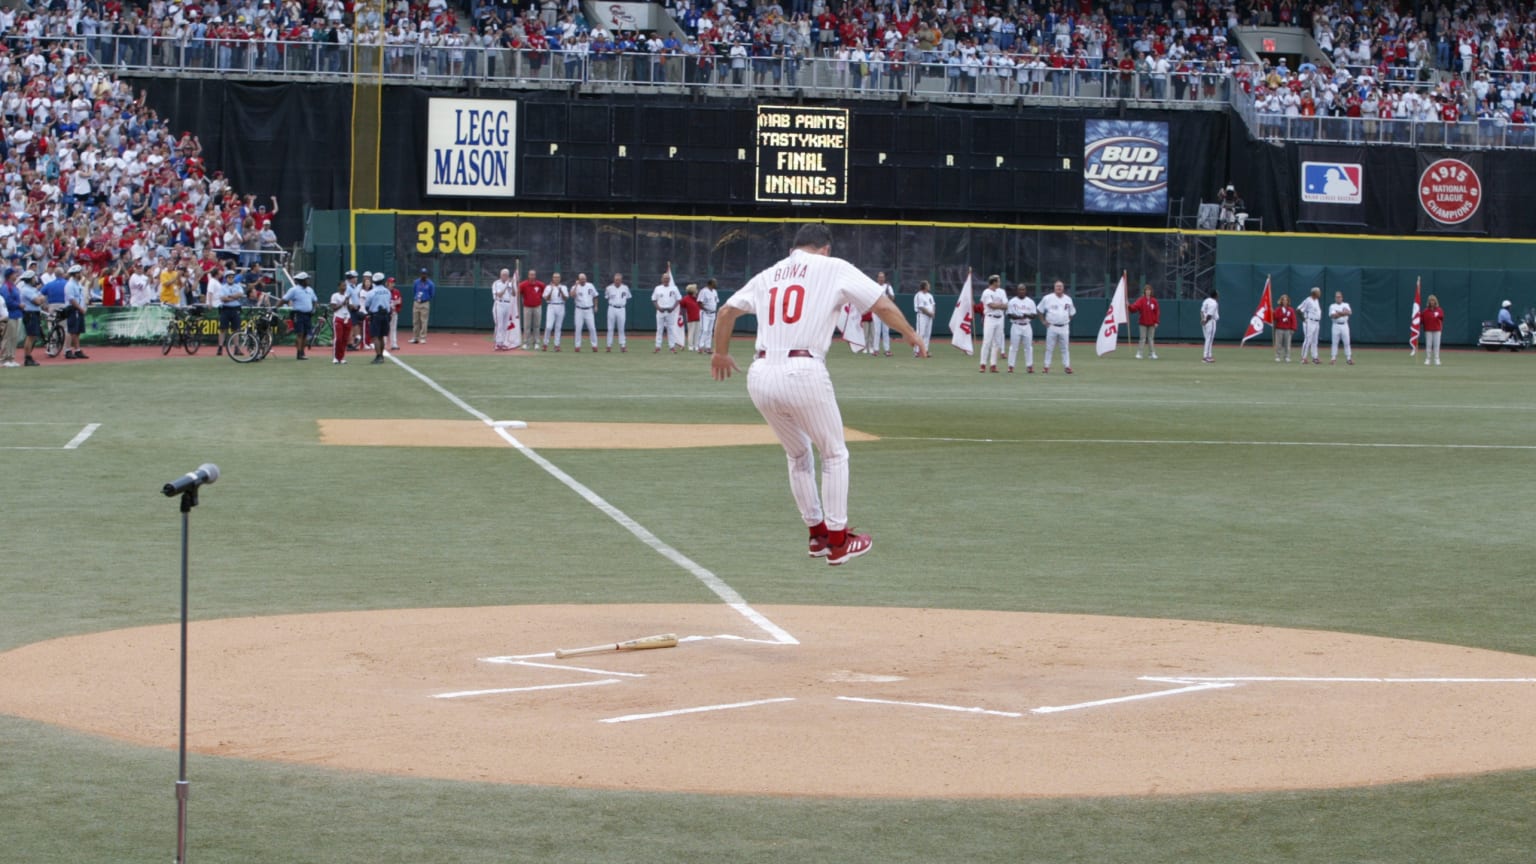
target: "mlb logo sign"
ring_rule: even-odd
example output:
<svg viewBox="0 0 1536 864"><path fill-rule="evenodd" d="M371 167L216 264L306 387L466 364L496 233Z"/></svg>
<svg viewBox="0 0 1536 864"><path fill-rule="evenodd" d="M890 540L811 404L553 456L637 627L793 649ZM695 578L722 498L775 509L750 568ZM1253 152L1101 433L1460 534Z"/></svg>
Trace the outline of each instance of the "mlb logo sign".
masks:
<svg viewBox="0 0 1536 864"><path fill-rule="evenodd" d="M1363 202L1362 166L1357 163L1302 162L1302 201L1312 203L1358 205Z"/></svg>

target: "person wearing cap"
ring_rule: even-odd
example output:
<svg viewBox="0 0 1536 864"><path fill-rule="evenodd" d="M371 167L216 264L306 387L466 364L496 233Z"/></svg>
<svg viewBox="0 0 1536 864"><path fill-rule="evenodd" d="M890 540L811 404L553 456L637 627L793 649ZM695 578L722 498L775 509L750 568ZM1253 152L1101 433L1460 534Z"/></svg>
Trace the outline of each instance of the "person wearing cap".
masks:
<svg viewBox="0 0 1536 864"><path fill-rule="evenodd" d="M317 297L313 289L309 284L310 277L308 273L302 271L292 277L292 284L281 300L283 304L291 306L293 324L297 348L296 359L301 360L307 359L306 353L309 339L313 331L313 313Z"/></svg>
<svg viewBox="0 0 1536 864"><path fill-rule="evenodd" d="M210 270L207 277L206 294L209 304L218 303L218 323L219 335L216 356L222 354L227 347L232 353L235 349L232 340L234 333L239 330L241 323L241 309L245 295L244 284L232 279L224 282L221 278L224 274L221 264Z"/></svg>
<svg viewBox="0 0 1536 864"><path fill-rule="evenodd" d="M347 347L351 350L357 350L362 346L363 335L357 331L363 328L361 297L361 287L359 283L359 273L355 270L349 270L345 275L344 290L347 300L349 315L348 319L351 323L351 338Z"/></svg>
<svg viewBox="0 0 1536 864"><path fill-rule="evenodd" d="M84 287L81 281L84 268L78 264L72 264L67 271L67 279L65 283L65 302L67 306L65 359L89 359L80 348L80 337L84 330L87 301Z"/></svg>
<svg viewBox="0 0 1536 864"><path fill-rule="evenodd" d="M387 338L392 301L388 288L381 282L372 285L364 297L365 308L368 318L368 326L372 342L369 346L376 352L372 364L383 364ZM375 273L373 277L382 277L382 273Z"/></svg>
<svg viewBox="0 0 1536 864"><path fill-rule="evenodd" d="M44 294L36 285L36 274L28 268L22 275L18 291L21 302L23 327L25 334L23 345L24 359L23 366L32 367L41 365L32 356L33 347L42 339L42 316L49 311L49 304Z"/></svg>
<svg viewBox="0 0 1536 864"><path fill-rule="evenodd" d="M413 333L410 343L425 343L430 313L430 305L435 295L436 284L428 277L428 268L422 267L413 285L413 313L412 317Z"/></svg>
<svg viewBox="0 0 1536 864"><path fill-rule="evenodd" d="M1520 335L1518 325L1513 316L1512 309L1512 301L1505 299L1502 303L1497 316L1497 324L1507 333L1518 339Z"/></svg>

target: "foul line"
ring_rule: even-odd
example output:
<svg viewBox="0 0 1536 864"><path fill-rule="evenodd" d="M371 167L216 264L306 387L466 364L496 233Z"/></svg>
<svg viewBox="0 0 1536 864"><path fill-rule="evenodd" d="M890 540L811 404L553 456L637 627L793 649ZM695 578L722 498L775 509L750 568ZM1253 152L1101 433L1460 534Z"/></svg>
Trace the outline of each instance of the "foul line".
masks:
<svg viewBox="0 0 1536 864"><path fill-rule="evenodd" d="M1200 691L1232 688L1240 685L1234 682L1208 682L1166 690L1098 700L1061 706L1046 706L1030 709L1031 714L1049 714L1149 699Z"/></svg>
<svg viewBox="0 0 1536 864"><path fill-rule="evenodd" d="M987 709L979 707L970 707L933 703L901 701L859 697L837 696L836 700L852 702L924 708L956 712L1017 718L1025 716L1021 713Z"/></svg>
<svg viewBox="0 0 1536 864"><path fill-rule="evenodd" d="M729 606L782 644L799 644L798 640L751 607L742 596L717 576L662 540L650 531L509 433L505 427L497 426L492 419L391 353L386 352L385 356L460 408L488 425L510 445L654 550L691 574Z"/></svg>
<svg viewBox="0 0 1536 864"><path fill-rule="evenodd" d="M79 448L102 424L98 423L91 423L82 428L67 444L65 444L63 449L70 450Z"/></svg>
<svg viewBox="0 0 1536 864"><path fill-rule="evenodd" d="M1400 684L1475 684L1536 683L1536 678L1474 678L1440 677L1407 678L1391 677L1319 677L1297 676L1237 676L1215 677L1177 676L1140 676L1138 680L1162 683L1174 683L1179 684L1209 682L1255 683L1281 683L1285 682L1308 683L1377 683Z"/></svg>
<svg viewBox="0 0 1536 864"><path fill-rule="evenodd" d="M1350 448L1478 450L1504 450L1525 451L1536 450L1536 445L1500 444L1358 442L1233 440L1167 439L1071 439L1055 438L1033 439L1004 439L901 436L882 436L881 441L924 441L962 443L992 443L1057 444L1135 445L1215 446L1219 445L1261 447L1327 447Z"/></svg>
<svg viewBox="0 0 1536 864"><path fill-rule="evenodd" d="M604 680L542 685L513 688L505 688L469 691L463 691L435 694L433 698L444 699L535 691L594 686L622 683L617 679L602 679Z"/></svg>
<svg viewBox="0 0 1536 864"><path fill-rule="evenodd" d="M643 714L635 714L609 718L603 718L598 722L607 723L618 723L699 713L744 708L777 703L795 701L795 697L778 697L774 698L744 702L695 707Z"/></svg>

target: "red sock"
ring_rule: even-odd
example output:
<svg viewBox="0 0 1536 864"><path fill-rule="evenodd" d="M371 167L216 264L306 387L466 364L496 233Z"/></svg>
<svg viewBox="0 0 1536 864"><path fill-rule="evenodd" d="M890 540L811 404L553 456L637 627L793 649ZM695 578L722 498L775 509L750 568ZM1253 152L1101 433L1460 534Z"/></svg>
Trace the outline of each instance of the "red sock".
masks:
<svg viewBox="0 0 1536 864"><path fill-rule="evenodd" d="M823 521L809 527L809 534L811 538L825 537L828 533L825 522Z"/></svg>
<svg viewBox="0 0 1536 864"><path fill-rule="evenodd" d="M847 530L846 529L830 530L828 533L828 546L837 547L845 546L847 542Z"/></svg>

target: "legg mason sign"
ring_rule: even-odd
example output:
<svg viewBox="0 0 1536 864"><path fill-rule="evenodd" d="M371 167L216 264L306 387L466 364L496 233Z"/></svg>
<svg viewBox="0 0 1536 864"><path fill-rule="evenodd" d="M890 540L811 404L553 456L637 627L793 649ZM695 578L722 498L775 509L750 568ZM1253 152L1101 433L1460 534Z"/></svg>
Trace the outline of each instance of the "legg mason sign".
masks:
<svg viewBox="0 0 1536 864"><path fill-rule="evenodd" d="M429 101L427 140L426 194L430 196L481 197L511 197L515 195L517 159L517 102L513 100L490 100L434 98Z"/></svg>

